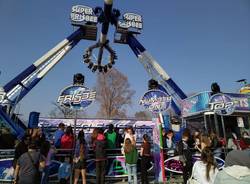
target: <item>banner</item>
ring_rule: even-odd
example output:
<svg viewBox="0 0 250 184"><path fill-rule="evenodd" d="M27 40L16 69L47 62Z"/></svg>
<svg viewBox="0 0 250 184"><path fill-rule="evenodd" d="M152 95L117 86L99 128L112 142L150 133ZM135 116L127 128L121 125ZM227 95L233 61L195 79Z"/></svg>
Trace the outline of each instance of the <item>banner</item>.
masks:
<svg viewBox="0 0 250 184"><path fill-rule="evenodd" d="M96 96L96 92L91 90L88 88L81 85L72 85L67 87L62 90L60 95L58 98L57 103L64 107L76 110L81 110L87 107L95 100Z"/></svg>
<svg viewBox="0 0 250 184"><path fill-rule="evenodd" d="M86 137L86 139L90 139L93 129L97 127L108 128L108 124L113 124L115 128L118 128L122 134L124 128L129 126L133 126L135 131L137 141L140 142L142 141L142 136L145 134L150 135L148 136L152 137L152 129L154 125L155 124L151 121L147 121L127 120L115 120L95 119L77 119L76 122L76 128L77 132L81 129L83 129ZM47 137L47 138L52 140L53 136L53 132L51 130L58 128L58 127L60 123L64 123L66 127L67 126L74 126L74 119L62 119L44 118L40 118L39 120L39 124L38 126L42 128L45 133Z"/></svg>
<svg viewBox="0 0 250 184"><path fill-rule="evenodd" d="M162 132L161 127L161 123L159 120L159 118L153 118L154 125L153 132L153 149L154 165L154 169L155 177L156 181L161 182L163 182L165 179L164 159L163 155L163 151L162 144L160 140L160 139Z"/></svg>
<svg viewBox="0 0 250 184"><path fill-rule="evenodd" d="M149 90L149 91L145 93L143 97L141 99L139 103L140 105L145 106L143 107L151 112L155 113L159 113L165 111L170 107L171 103L171 96L168 95L164 92L160 90Z"/></svg>
<svg viewBox="0 0 250 184"><path fill-rule="evenodd" d="M235 109L235 104L233 100L227 95L219 93L210 97L209 104L209 109L219 115L230 115L234 113Z"/></svg>
<svg viewBox="0 0 250 184"><path fill-rule="evenodd" d="M181 102L182 106L182 116L185 117L192 116L197 114L206 112L207 111L211 111L209 105L211 94L210 92L202 92L189 97L185 99ZM243 112L250 113L250 95L245 94L233 93L220 93L227 96L231 99L234 104L235 109L234 112Z"/></svg>

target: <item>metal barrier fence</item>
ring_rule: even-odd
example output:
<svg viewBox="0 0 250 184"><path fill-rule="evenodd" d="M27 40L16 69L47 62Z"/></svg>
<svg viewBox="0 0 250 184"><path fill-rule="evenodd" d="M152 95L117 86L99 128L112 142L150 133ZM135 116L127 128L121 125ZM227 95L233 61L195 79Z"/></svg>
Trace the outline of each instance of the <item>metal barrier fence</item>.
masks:
<svg viewBox="0 0 250 184"><path fill-rule="evenodd" d="M117 149L110 149L112 150L107 149L106 175L105 178L107 180L121 180L127 177L127 173L125 165L125 160L123 155L121 155L121 148ZM11 182L13 178L13 174L14 170L12 167L12 163L14 156L14 150L0 150L0 182ZM168 176L168 181L178 176L182 175L182 167L183 167L178 155L174 154L168 154L170 150L165 149L164 154L165 152L165 168L166 176ZM50 183L54 183L58 182L57 176L59 167L61 163L61 158L66 156L73 157L73 150L66 150L58 149L52 162L50 168L50 174L49 179ZM95 161L93 151L94 150L90 149L88 154L87 161L87 180L95 180ZM154 162L153 157L147 169L149 173L149 177L154 178ZM215 157L219 168L222 168L224 165L224 160L218 157ZM193 154L193 162L199 159L200 154ZM138 175L140 175L140 158L138 161ZM72 174L71 178L73 178L73 163L72 166ZM222 156L226 153L222 152Z"/></svg>

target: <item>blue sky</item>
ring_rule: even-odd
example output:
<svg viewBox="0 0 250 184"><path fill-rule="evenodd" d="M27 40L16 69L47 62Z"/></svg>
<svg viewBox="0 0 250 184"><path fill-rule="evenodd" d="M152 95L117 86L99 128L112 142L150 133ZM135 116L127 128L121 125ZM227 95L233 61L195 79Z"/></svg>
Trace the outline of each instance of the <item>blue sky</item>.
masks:
<svg viewBox="0 0 250 184"><path fill-rule="evenodd" d="M186 94L210 89L210 84L215 81L220 84L222 91L229 92L236 92L241 86L234 81L243 78L250 79L250 0L157 0L153 1L143 0L114 0L114 7L119 9L123 12L137 12L143 16L144 28L138 39ZM82 1L70 0L47 0L39 1L27 0L23 1L17 0L1 0L0 5L0 20L1 26L0 33L0 85L3 85L10 80L62 40L73 32L73 28L70 23L69 17L72 6L78 4L92 6L102 6L104 0L88 0ZM50 102L56 101L61 89L71 84L73 74L80 72L85 75L85 85L91 88L95 85L95 76L82 62L82 55L85 48L94 42L82 40L22 101L20 111L25 117L31 111L40 111L42 116L46 116L53 107ZM118 57L116 68L127 76L132 89L136 91L132 106L127 108L130 115L137 111L144 110L137 103L147 89L147 83L149 77L128 46L111 43L112 47L117 51ZM94 115L98 106L94 104L85 111L89 114ZM114 29L110 29L109 39L113 40Z"/></svg>

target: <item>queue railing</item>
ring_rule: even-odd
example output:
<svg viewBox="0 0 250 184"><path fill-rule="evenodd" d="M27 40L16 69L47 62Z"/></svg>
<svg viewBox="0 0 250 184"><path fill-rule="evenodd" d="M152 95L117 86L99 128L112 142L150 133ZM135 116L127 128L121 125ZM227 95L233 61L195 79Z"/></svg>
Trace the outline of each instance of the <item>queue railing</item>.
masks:
<svg viewBox="0 0 250 184"><path fill-rule="evenodd" d="M115 149L106 149L107 157L106 180L124 180L127 176L124 157L121 153L121 148ZM170 149L164 149L164 155L166 176L167 176L171 179L175 178L176 176L179 177L182 175L182 166L180 161L176 152L169 154ZM73 159L74 154L74 150L70 149L64 150L66 149L56 149L55 155L53 161L52 159L51 171L49 179L50 183L57 183L58 181L57 175L58 169L61 163L63 158L67 156ZM94 152L92 148L90 148L87 157L87 180L95 180L95 165ZM5 160L10 162L6 165L11 166L14 156L14 149L10 149L6 150L0 150L0 163ZM2 170L6 174L1 173L1 164L0 164L0 182L4 183L12 182L13 176L11 179L11 172L13 172L13 169L7 167L6 170ZM152 159L150 163L147 168L151 179L155 178L154 177L154 160L152 155ZM223 157L217 159L223 168L224 161L223 158L228 151L227 149L226 152L222 148L221 154ZM138 164L138 175L140 175L140 158ZM199 154L194 154L194 160L199 159ZM71 180L73 180L73 161L72 164ZM191 150L195 153L197 150ZM6 178L6 176L9 175L9 178ZM139 148L138 146L138 151L140 151ZM1 177L5 177L5 178L1 178Z"/></svg>

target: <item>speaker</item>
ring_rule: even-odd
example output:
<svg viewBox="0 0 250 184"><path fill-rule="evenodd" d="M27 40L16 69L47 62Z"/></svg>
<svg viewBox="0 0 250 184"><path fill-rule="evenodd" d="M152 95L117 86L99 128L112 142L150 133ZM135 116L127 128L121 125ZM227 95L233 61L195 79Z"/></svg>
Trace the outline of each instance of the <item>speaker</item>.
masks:
<svg viewBox="0 0 250 184"><path fill-rule="evenodd" d="M40 113L38 112L33 112L35 111L31 112L30 111L29 118L28 128L32 128L30 129L34 128L38 128L39 118Z"/></svg>
<svg viewBox="0 0 250 184"><path fill-rule="evenodd" d="M83 85L84 83L84 75L80 74L82 73L78 73L74 75L73 80L73 84L76 85Z"/></svg>
<svg viewBox="0 0 250 184"><path fill-rule="evenodd" d="M159 85L158 82L153 79L152 79L148 81L148 90L157 89L159 89Z"/></svg>
<svg viewBox="0 0 250 184"><path fill-rule="evenodd" d="M215 82L211 84L211 91L212 91L211 95L212 95L222 92L220 90L220 86Z"/></svg>

